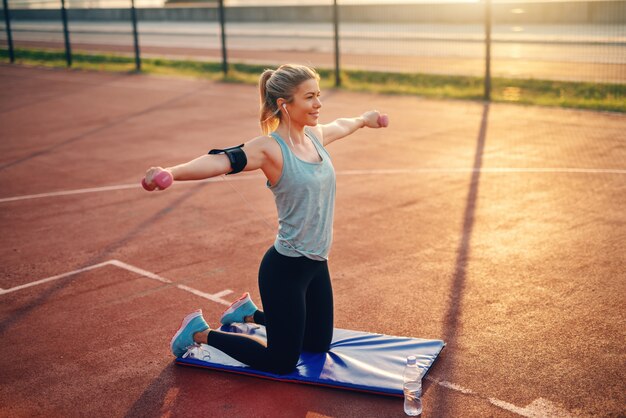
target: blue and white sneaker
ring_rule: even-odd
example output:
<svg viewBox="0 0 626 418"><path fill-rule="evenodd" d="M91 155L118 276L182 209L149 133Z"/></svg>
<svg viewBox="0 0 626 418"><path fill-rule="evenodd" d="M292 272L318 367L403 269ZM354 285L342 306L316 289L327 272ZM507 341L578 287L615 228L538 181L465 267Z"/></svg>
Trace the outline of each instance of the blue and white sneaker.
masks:
<svg viewBox="0 0 626 418"><path fill-rule="evenodd" d="M236 322L243 323L246 316L253 315L258 309L256 305L252 301L248 292L246 292L237 300L231 304L229 308L224 311L220 320L223 325L229 325Z"/></svg>
<svg viewBox="0 0 626 418"><path fill-rule="evenodd" d="M198 309L184 318L180 327L171 340L171 348L172 352L177 358L184 355L189 347L194 345L193 335L198 332L202 332L210 328L202 316L202 310Z"/></svg>

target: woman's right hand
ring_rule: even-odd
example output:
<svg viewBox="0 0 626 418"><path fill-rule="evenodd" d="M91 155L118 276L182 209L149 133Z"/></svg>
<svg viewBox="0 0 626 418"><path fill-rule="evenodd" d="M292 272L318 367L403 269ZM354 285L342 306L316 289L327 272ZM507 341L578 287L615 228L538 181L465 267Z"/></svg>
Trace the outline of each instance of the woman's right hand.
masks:
<svg viewBox="0 0 626 418"><path fill-rule="evenodd" d="M173 179L173 176L170 170L165 169L161 167L151 167L146 171L145 178L145 184L149 187L147 188L153 189L162 190L156 182L154 181L156 176L160 173L164 171L168 172Z"/></svg>

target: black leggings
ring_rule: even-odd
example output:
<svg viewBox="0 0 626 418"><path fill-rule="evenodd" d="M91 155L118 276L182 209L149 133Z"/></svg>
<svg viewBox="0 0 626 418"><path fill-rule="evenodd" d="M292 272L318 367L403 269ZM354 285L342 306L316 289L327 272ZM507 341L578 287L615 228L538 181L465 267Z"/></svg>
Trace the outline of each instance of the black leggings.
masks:
<svg viewBox="0 0 626 418"><path fill-rule="evenodd" d="M317 261L302 257L289 257L280 255L273 246L265 254L259 269L259 288L264 311L257 311L254 315L255 322L266 326L267 344L263 344L260 340L248 336L211 330L208 336L208 344L220 350L239 361L256 369L279 374L286 374L295 370L301 351L318 352L328 351L332 339L333 327L333 294L327 261Z"/></svg>

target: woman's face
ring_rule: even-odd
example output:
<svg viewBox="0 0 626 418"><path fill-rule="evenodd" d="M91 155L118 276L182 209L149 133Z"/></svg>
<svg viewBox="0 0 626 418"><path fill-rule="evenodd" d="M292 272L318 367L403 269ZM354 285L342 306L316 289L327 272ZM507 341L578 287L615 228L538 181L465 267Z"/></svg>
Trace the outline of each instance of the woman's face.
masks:
<svg viewBox="0 0 626 418"><path fill-rule="evenodd" d="M320 100L320 91L318 81L315 79L310 79L301 83L294 94L293 99L290 103L287 103L287 109L292 120L306 126L316 126L318 122L320 110L322 104Z"/></svg>

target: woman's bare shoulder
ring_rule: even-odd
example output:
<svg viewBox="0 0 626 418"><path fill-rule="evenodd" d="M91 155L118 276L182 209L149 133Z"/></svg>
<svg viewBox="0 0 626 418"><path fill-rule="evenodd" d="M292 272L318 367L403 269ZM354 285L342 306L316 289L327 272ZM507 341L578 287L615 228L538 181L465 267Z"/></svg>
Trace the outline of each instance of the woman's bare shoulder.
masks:
<svg viewBox="0 0 626 418"><path fill-rule="evenodd" d="M277 145L276 140L270 135L262 135L251 139L245 143L245 147L252 147L265 150L268 149L274 149Z"/></svg>
<svg viewBox="0 0 626 418"><path fill-rule="evenodd" d="M272 136L268 135L262 135L252 139L245 143L244 150L249 152L256 153L260 152L273 159L280 155L280 147L276 141Z"/></svg>

